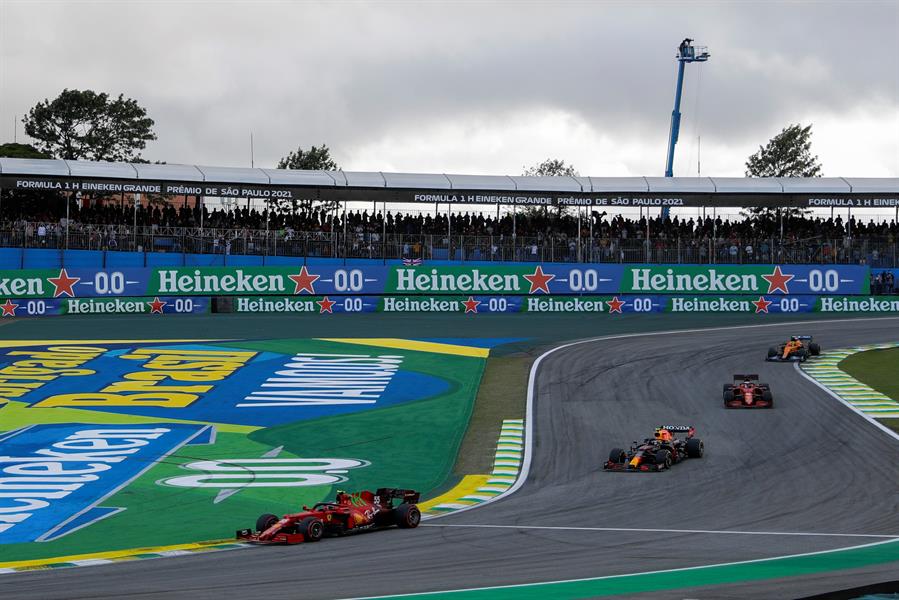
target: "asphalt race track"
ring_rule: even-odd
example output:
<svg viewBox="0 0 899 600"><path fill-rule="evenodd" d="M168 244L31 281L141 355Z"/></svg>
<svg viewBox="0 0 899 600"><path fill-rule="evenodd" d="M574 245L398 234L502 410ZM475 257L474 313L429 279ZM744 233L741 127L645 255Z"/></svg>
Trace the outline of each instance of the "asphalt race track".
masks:
<svg viewBox="0 0 899 600"><path fill-rule="evenodd" d="M0 576L0 598L71 598L344 598L583 578L754 559L860 545L884 540L873 536L899 535L899 443L803 378L791 365L763 362L767 347L790 334L813 334L824 348L899 340L899 318L640 335L571 345L547 356L539 367L533 412L535 437L529 478L513 496L479 509L435 520L414 531L393 530L293 547L260 547L191 556ZM693 424L706 445L706 456L659 474L614 474L600 471L610 449L650 435L654 427L663 423ZM787 598L896 579L896 562L876 567L834 574L689 590L690 598ZM733 373L756 372L773 388L776 409L754 411L724 410L720 391ZM707 532L613 531L587 528L703 530ZM778 535L774 533L853 534L857 536L815 535ZM759 536L721 531L768 532ZM228 522L225 531L248 525ZM663 597L686 597L670 590Z"/></svg>

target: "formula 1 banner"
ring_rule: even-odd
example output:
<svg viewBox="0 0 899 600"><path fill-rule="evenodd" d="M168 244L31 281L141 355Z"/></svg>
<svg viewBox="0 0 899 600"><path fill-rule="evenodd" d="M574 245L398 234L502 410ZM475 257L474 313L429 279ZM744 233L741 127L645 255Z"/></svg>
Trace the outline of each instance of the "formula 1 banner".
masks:
<svg viewBox="0 0 899 600"><path fill-rule="evenodd" d="M438 295L485 295L524 296L634 293L724 295L757 294L771 295L812 294L854 295L870 293L868 266L836 265L648 265L476 264L444 266L370 266L348 267L318 266L246 267L161 267L99 271L91 269L28 270L0 271L0 300L35 298L225 296Z"/></svg>

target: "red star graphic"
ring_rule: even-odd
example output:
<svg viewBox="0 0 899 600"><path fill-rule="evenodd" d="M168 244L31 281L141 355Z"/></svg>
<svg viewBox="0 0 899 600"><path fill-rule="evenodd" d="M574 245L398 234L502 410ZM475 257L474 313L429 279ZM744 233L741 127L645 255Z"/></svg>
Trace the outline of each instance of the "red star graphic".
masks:
<svg viewBox="0 0 899 600"><path fill-rule="evenodd" d="M779 265L777 265L771 275L762 275L762 278L769 282L769 286L767 294L771 294L775 290L780 290L785 294L789 294L787 283L795 277L794 275L787 275L783 274Z"/></svg>
<svg viewBox="0 0 899 600"><path fill-rule="evenodd" d="M557 277L553 274L544 274L541 264L536 267L534 274L528 275L523 275L524 278L530 282L530 287L529 294L532 294L541 289L545 294L550 294L547 283Z"/></svg>
<svg viewBox="0 0 899 600"><path fill-rule="evenodd" d="M756 314L761 313L769 313L768 308L772 303L772 301L768 301L761 295L758 300L752 302L756 307Z"/></svg>
<svg viewBox="0 0 899 600"><path fill-rule="evenodd" d="M611 300L606 302L609 306L609 312L610 314L615 312L622 313L622 308L625 303L624 301L620 301L616 296Z"/></svg>
<svg viewBox="0 0 899 600"><path fill-rule="evenodd" d="M305 265L301 269L299 274L295 275L289 275L288 277L295 282L295 289L294 294L299 294L303 290L304 290L311 294L315 294L313 283L321 277L318 275L313 275L309 273Z"/></svg>
<svg viewBox="0 0 899 600"><path fill-rule="evenodd" d="M150 314L156 313L159 314L163 314L163 307L168 303L160 300L155 296L153 301L148 303L151 309Z"/></svg>
<svg viewBox="0 0 899 600"><path fill-rule="evenodd" d="M69 277L65 268L61 268L58 278L46 278L50 283L55 286L54 298L64 295L68 295L70 297L74 297L75 295L73 287L81 278Z"/></svg>
<svg viewBox="0 0 899 600"><path fill-rule="evenodd" d="M0 305L0 309L2 309L2 317L10 316L15 317L16 315L16 310L20 304L15 304L11 302L8 298L4 304Z"/></svg>
<svg viewBox="0 0 899 600"><path fill-rule="evenodd" d="M333 314L332 306L337 303L331 300L326 296L320 301L315 301L320 307L320 314L327 313Z"/></svg>
<svg viewBox="0 0 899 600"><path fill-rule="evenodd" d="M481 301L477 301L471 296L469 296L468 300L462 302L465 306L465 314L471 313L478 314L477 308Z"/></svg>

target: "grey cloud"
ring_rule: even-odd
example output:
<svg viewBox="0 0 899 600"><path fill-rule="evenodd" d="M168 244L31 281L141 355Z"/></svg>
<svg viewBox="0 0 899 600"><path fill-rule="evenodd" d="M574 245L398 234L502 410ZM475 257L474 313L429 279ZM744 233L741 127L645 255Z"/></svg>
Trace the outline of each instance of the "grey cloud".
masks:
<svg viewBox="0 0 899 600"><path fill-rule="evenodd" d="M712 59L703 69L699 115L694 112L700 67L688 66L684 126L700 120L703 133L723 144L759 144L787 123L811 111L837 113L878 102L899 105L899 2L566 3L272 3L140 2L118 3L32 3L1 0L0 17L0 138L11 138L10 112L22 113L39 100L56 95L63 87L93 88L138 98L156 121L159 140L144 153L148 157L180 162L247 164L249 129L256 131L259 161L270 164L298 144L328 143L343 162L342 148L425 130L439 122L494 122L545 107L577 114L603 135L621 139L656 137L667 131L675 78L674 48L687 34L711 49Z"/></svg>

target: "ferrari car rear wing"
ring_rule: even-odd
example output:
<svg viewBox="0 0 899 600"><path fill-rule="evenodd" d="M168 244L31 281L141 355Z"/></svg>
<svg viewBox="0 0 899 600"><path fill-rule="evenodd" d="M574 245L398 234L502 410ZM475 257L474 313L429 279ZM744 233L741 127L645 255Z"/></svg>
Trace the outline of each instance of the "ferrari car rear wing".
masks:
<svg viewBox="0 0 899 600"><path fill-rule="evenodd" d="M395 499L401 499L403 503L417 504L420 500L420 492L410 489L388 488L379 488L374 495L384 501L390 502L388 501Z"/></svg>
<svg viewBox="0 0 899 600"><path fill-rule="evenodd" d="M740 381L747 380L753 380L758 381L759 377L759 374L733 374L733 381L742 380Z"/></svg>

